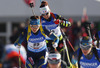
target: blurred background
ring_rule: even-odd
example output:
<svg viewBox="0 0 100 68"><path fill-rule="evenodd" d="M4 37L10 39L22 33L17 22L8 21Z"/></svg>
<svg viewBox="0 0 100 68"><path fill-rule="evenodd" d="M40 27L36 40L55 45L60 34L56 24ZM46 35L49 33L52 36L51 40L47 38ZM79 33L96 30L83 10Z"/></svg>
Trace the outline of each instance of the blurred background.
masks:
<svg viewBox="0 0 100 68"><path fill-rule="evenodd" d="M90 25L91 29L91 33L93 37L97 32L98 31L100 30L100 0L45 0L48 1L49 5L50 8L52 12L60 15L68 19L72 24L73 25L69 28L63 28L64 31L68 37L74 48L77 50L79 43L80 36L84 36L87 35L86 29L83 23L86 22L92 23ZM0 45L1 49L0 49L2 52L3 47L8 44L14 43L15 41L18 37L22 30L26 27L29 22L29 17L33 15L32 13L32 9L28 6L27 1L29 0L0 0ZM41 2L39 1L41 0L35 0L35 5L34 10L35 14L40 16L39 7ZM69 50L71 50L72 51L70 47L69 46ZM1 53L0 51L0 55L1 57Z"/></svg>
<svg viewBox="0 0 100 68"><path fill-rule="evenodd" d="M26 24L28 21L28 19L31 15L32 17L32 11L30 7L26 4L27 0L0 0L0 40L2 40L2 43L5 44L12 42L9 39L11 35L15 35L13 33L17 31L18 29L18 28L26 26L23 24ZM49 4L51 11L58 14L63 16L67 18L67 19L72 18L73 21L77 23L79 21L81 21L83 14L83 9L86 8L86 13L88 17L90 22L97 24L99 24L100 22L100 2L95 0L47 0ZM40 0L35 0L35 4L34 11L36 15L40 15L39 8L40 4Z"/></svg>

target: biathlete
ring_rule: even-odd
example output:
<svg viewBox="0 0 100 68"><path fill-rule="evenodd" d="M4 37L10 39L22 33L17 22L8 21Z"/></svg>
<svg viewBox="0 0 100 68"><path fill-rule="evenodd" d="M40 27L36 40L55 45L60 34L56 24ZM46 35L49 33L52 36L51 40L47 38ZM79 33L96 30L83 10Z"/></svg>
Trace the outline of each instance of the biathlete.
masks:
<svg viewBox="0 0 100 68"><path fill-rule="evenodd" d="M100 49L98 49L94 47L93 48L92 39L88 36L84 37L83 37L80 44L80 48L74 53L72 61L73 67L74 68L100 68Z"/></svg>
<svg viewBox="0 0 100 68"><path fill-rule="evenodd" d="M43 27L45 27L59 37L59 43L58 43L58 46L57 49L62 55L63 56L64 53L63 53L63 50L66 50L64 49L64 45L63 45L63 37L60 29L60 27L68 27L71 26L71 23L68 20L62 17L60 15L51 12L49 6L48 6L48 2L47 1L42 1L40 6L40 13L41 13L41 22ZM48 36L46 36L46 42L47 42L47 46L49 51L52 51L54 48L51 45L52 42L53 42ZM68 61L66 57L65 60L68 63ZM63 57L62 58L63 59ZM60 26L59 26L60 25ZM68 65L69 65L69 64Z"/></svg>
<svg viewBox="0 0 100 68"><path fill-rule="evenodd" d="M45 38L45 34L51 38L53 40L54 40L53 46L56 48L58 46L56 45L59 41L59 38L52 33L44 27L42 28L40 21L40 17L38 16L31 16L30 19L30 24L25 29L19 37L15 43L15 46L19 48L20 48L20 45L26 38L27 42L27 57L26 64L26 68L34 68L34 66L37 68L41 68L41 66L45 64L46 61L45 58L47 54L46 51L46 47L47 49Z"/></svg>

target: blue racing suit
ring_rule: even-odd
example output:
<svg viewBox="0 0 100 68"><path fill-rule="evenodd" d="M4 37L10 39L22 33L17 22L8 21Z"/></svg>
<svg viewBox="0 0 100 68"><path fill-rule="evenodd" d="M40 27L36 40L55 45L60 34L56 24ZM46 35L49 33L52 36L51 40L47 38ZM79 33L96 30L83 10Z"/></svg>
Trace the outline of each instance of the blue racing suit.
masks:
<svg viewBox="0 0 100 68"><path fill-rule="evenodd" d="M100 61L97 58L96 55L94 54L94 51L91 59L87 59L83 53L82 56L80 57L80 61L79 60L80 68L100 68ZM76 53L74 56L74 58L72 59L72 63L75 64L78 62L78 57L79 57L79 50L80 50L80 48L75 52ZM100 59L100 49L96 49L97 50L98 57ZM76 55L76 54L78 54ZM89 57L89 56L88 57Z"/></svg>
<svg viewBox="0 0 100 68"><path fill-rule="evenodd" d="M62 34L60 28L61 27L59 26L67 27L71 26L71 23L70 22L59 15L52 13L50 13L51 15L49 19L46 19L41 16L41 20L42 26L47 28L48 30L52 32L59 37L59 45L58 43L59 47L58 45L57 49L60 53L63 49L63 39ZM48 50L50 51L54 49L51 45L50 47L51 44L50 43L52 42L51 37L50 39L47 35L46 37ZM61 20L61 22L59 21L57 21L57 20ZM60 24L60 26L58 25ZM56 21L55 20L56 18Z"/></svg>
<svg viewBox="0 0 100 68"><path fill-rule="evenodd" d="M71 23L67 20L60 16L60 15L52 13L51 11L50 14L51 15L49 19L46 19L41 16L41 20L42 26L47 28L48 30L52 32L59 37L59 41L57 49L57 50L61 53L62 57L63 60L63 57L64 52L66 56L64 56L65 58L65 60L68 66L69 66L69 64L66 53L65 52L67 51L63 52L65 49L64 48L63 41L63 37L61 32L60 27L68 27L71 26ZM51 39L51 37L50 39L47 35L46 37L47 47L49 51L51 51L55 49L51 46L50 46L53 41ZM59 25L60 23L60 26Z"/></svg>
<svg viewBox="0 0 100 68"><path fill-rule="evenodd" d="M19 37L15 43L15 46L21 44L28 36L27 43L27 55L26 68L34 68L34 65L38 66L36 67L39 68L41 67L41 65L45 64L46 60L45 62L46 54L46 48L47 48L45 40L45 36L41 33L41 29L40 29L35 33L32 32L32 30L29 34L28 29L30 27L26 27L26 28ZM54 42L58 43L59 42L59 38L52 33L52 34L48 31L50 30L47 30L44 26L43 29L43 33L47 35L53 40L54 40Z"/></svg>

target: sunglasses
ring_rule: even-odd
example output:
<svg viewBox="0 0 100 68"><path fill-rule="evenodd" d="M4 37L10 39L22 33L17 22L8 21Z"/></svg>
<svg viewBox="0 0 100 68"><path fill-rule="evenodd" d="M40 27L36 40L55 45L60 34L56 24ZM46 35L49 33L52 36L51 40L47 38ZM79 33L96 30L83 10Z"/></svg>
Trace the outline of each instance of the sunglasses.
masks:
<svg viewBox="0 0 100 68"><path fill-rule="evenodd" d="M53 64L57 64L62 61L60 60L62 59L59 59L53 60L48 58L48 63Z"/></svg>
<svg viewBox="0 0 100 68"><path fill-rule="evenodd" d="M30 27L34 28L38 28L39 26L40 25L34 26L35 25L30 25Z"/></svg>
<svg viewBox="0 0 100 68"><path fill-rule="evenodd" d="M91 48L92 44L86 43L82 43L81 45L80 43L80 48L84 50L87 50Z"/></svg>
<svg viewBox="0 0 100 68"><path fill-rule="evenodd" d="M50 14L48 12L44 14L41 15L44 16Z"/></svg>

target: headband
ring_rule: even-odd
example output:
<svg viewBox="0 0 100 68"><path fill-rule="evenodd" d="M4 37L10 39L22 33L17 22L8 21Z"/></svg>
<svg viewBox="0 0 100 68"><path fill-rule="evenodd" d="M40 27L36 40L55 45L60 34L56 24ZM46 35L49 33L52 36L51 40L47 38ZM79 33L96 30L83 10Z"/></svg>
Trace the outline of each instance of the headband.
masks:
<svg viewBox="0 0 100 68"><path fill-rule="evenodd" d="M40 8L40 13L42 14L46 14L44 13L50 12L50 10L48 6L47 4L47 6Z"/></svg>
<svg viewBox="0 0 100 68"><path fill-rule="evenodd" d="M31 20L30 23L32 25L40 25L40 19L34 19L36 20Z"/></svg>
<svg viewBox="0 0 100 68"><path fill-rule="evenodd" d="M53 60L54 59L61 59L61 55L60 54L52 53L53 54L49 54L48 58Z"/></svg>

